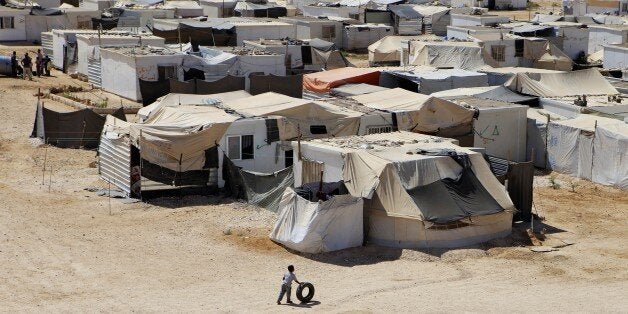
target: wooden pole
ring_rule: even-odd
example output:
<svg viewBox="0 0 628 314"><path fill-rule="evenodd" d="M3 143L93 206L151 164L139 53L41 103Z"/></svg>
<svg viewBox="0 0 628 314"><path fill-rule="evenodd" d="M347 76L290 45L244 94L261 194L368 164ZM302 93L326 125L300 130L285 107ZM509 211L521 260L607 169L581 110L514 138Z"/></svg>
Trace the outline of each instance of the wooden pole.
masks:
<svg viewBox="0 0 628 314"><path fill-rule="evenodd" d="M45 152L44 157L44 162L42 172L42 185L46 184L45 183L45 173L46 169L47 155L47 141L48 140L44 139Z"/></svg>
<svg viewBox="0 0 628 314"><path fill-rule="evenodd" d="M300 125L298 125L298 156L298 160L300 161L302 160L301 145L301 138Z"/></svg>
<svg viewBox="0 0 628 314"><path fill-rule="evenodd" d="M181 34L181 25L179 22L177 30L178 32L178 41L180 49L180 51L182 51Z"/></svg>
<svg viewBox="0 0 628 314"><path fill-rule="evenodd" d="M549 113L547 116L545 140L545 154L544 152L545 158L545 168L547 169L549 165L549 161L548 142L549 129L550 119Z"/></svg>

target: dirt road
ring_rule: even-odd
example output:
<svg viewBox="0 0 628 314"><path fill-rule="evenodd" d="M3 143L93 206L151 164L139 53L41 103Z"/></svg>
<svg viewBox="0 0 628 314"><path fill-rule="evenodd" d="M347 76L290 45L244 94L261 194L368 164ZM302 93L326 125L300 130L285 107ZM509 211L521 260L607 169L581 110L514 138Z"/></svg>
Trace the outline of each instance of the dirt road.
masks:
<svg viewBox="0 0 628 314"><path fill-rule="evenodd" d="M372 246L317 256L296 255L268 240L267 235L274 222L275 214L238 203L206 197L165 198L146 203L125 204L83 190L90 187L103 186L96 169L89 166L96 159L94 151L35 146L29 140L34 114L37 88L69 83L68 77L54 71L55 78L43 78L30 82L0 77L0 265L0 307L5 311L125 311L264 312L313 310L335 312L447 312L451 311L490 312L518 311L623 312L628 308L628 223L628 196L625 192L580 181L572 193L567 177L557 176L563 183L562 188L540 187L535 190L535 202L547 225L541 227L548 236L547 244L576 243L548 253L532 253L524 236L517 232L510 238L472 248L444 251L399 250ZM315 302L305 307L275 304L282 274L287 264L295 264L298 279L313 282L316 287Z"/></svg>

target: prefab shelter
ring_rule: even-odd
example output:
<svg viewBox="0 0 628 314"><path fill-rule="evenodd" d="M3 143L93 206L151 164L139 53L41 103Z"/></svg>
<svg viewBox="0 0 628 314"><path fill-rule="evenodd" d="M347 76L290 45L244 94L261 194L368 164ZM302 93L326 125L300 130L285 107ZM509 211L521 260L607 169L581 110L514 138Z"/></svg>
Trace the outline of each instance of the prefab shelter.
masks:
<svg viewBox="0 0 628 314"><path fill-rule="evenodd" d="M527 116L528 106L520 105L501 101L465 96L448 99L466 108L471 107L476 108L478 112L477 116L473 121L473 147L481 147L485 149L485 154L515 162L522 162L530 159L526 154L526 140Z"/></svg>
<svg viewBox="0 0 628 314"><path fill-rule="evenodd" d="M183 69L182 64L185 54L162 48L144 46L140 47L123 48L119 47L99 49L100 53L100 65L101 83L102 89L120 96L136 101L142 100L139 83L140 80L149 81L161 81L169 78L173 78L178 80L183 78Z"/></svg>
<svg viewBox="0 0 628 314"><path fill-rule="evenodd" d="M588 54L591 54L595 52L603 49L604 45L613 44L623 44L628 43L628 25L589 25L589 33Z"/></svg>
<svg viewBox="0 0 628 314"><path fill-rule="evenodd" d="M583 114L573 119L562 120L548 123L548 139L547 143L548 165L552 170L593 181L601 184L615 186L622 189L628 189L628 169L625 165L628 157L628 125L622 121Z"/></svg>
<svg viewBox="0 0 628 314"><path fill-rule="evenodd" d="M261 39L254 41L244 41L245 47L284 55L286 64L290 69L318 70L323 69L333 69L345 67L350 64L342 55L334 43L318 39L307 40L305 41L289 39Z"/></svg>
<svg viewBox="0 0 628 314"><path fill-rule="evenodd" d="M623 43L625 44L605 45L603 51L603 67L607 69L624 69L628 68L628 43Z"/></svg>
<svg viewBox="0 0 628 314"><path fill-rule="evenodd" d="M366 136L317 140L292 144L300 159L294 160L295 186L317 181L322 170L324 182L344 181L351 195L365 198L364 207L367 241L381 245L404 248L455 247L469 245L508 235L511 230L513 205L506 191L491 172L482 155L451 143L445 139L404 132L387 133Z"/></svg>
<svg viewBox="0 0 628 314"><path fill-rule="evenodd" d="M342 68L303 75L303 88L313 92L323 93L327 92L332 88L348 83L364 83L372 85L379 85L379 81L380 71L376 69L348 67L346 68Z"/></svg>
<svg viewBox="0 0 628 314"><path fill-rule="evenodd" d="M0 41L23 41L27 40L27 34L26 18L29 14L28 10L11 8L3 6L0 6L0 19L2 24L0 26Z"/></svg>
<svg viewBox="0 0 628 314"><path fill-rule="evenodd" d="M486 74L472 71L468 71L460 69L440 69L433 71L418 70L412 71L390 70L382 71L380 77L380 86L391 88L399 87L426 95L445 90L464 87L477 87L488 86L488 79Z"/></svg>
<svg viewBox="0 0 628 314"><path fill-rule="evenodd" d="M283 17L279 18L280 21L293 24L296 29L295 38L302 40L317 38L334 43L338 47L342 47L342 36L343 26L342 22L325 18L302 16L296 16L294 17Z"/></svg>
<svg viewBox="0 0 628 314"><path fill-rule="evenodd" d="M370 45L387 36L394 34L392 27L382 24L355 24L353 25L348 25L344 27L343 32L342 48L346 50L356 50L367 49Z"/></svg>
<svg viewBox="0 0 628 314"><path fill-rule="evenodd" d="M352 196L346 193L331 195L328 199L320 200L313 196L318 192L313 185L309 184L295 189L287 188L281 197L279 205L279 216L275 225L269 236L274 241L299 252L314 253L330 252L362 245L363 239L363 198ZM328 191L321 191L326 195L330 195L330 190L335 188L336 184L330 183L322 185Z"/></svg>
<svg viewBox="0 0 628 314"><path fill-rule="evenodd" d="M101 14L98 10L92 9L69 7L71 8L63 8L40 9L32 9L30 15L26 16L26 40L31 41L37 41L41 39L41 33L56 30L63 30L84 29L89 30L93 29L92 18L100 18Z"/></svg>
<svg viewBox="0 0 628 314"><path fill-rule="evenodd" d="M88 70L90 62L95 63L101 62L100 61L99 49L96 47L137 47L142 46L165 47L165 40L160 37L149 35L125 34L111 34L107 33L103 34L92 34L81 34L76 36L77 47L78 51L77 56L77 72L88 76Z"/></svg>
<svg viewBox="0 0 628 314"><path fill-rule="evenodd" d="M44 53L48 54L52 61L53 66L58 69L64 69L71 72L77 66L78 56L78 50L77 35L97 35L99 31L88 29L75 29L71 30L65 29L56 29L49 32L41 32L42 49ZM129 34L129 32L123 31L108 31L100 34L102 35L112 35Z"/></svg>
<svg viewBox="0 0 628 314"><path fill-rule="evenodd" d="M450 8L442 6L421 5L407 4L400 4L398 5L389 5L388 10L392 12L396 34L401 35L409 35L432 34L443 36L446 34L446 26L450 24L449 15Z"/></svg>

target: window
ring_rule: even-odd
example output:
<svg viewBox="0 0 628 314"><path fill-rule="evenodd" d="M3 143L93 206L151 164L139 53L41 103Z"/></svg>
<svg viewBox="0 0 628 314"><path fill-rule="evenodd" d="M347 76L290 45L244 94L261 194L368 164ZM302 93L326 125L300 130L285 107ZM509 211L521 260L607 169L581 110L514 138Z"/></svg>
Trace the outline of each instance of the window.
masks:
<svg viewBox="0 0 628 314"><path fill-rule="evenodd" d="M391 131L392 133L392 126L369 126L367 129L367 134L390 133Z"/></svg>
<svg viewBox="0 0 628 314"><path fill-rule="evenodd" d="M524 40L522 39L518 39L516 40L515 41L515 57L523 57L524 53Z"/></svg>
<svg viewBox="0 0 628 314"><path fill-rule="evenodd" d="M503 45L493 45L495 46L491 46L491 55L494 60L500 62L504 62L505 60L505 46Z"/></svg>
<svg viewBox="0 0 628 314"><path fill-rule="evenodd" d="M322 27L322 38L325 39L332 39L336 37L335 28L335 26L333 25L325 25L323 26Z"/></svg>
<svg viewBox="0 0 628 314"><path fill-rule="evenodd" d="M14 21L14 17L1 17L0 20L0 29L13 29L15 28Z"/></svg>
<svg viewBox="0 0 628 314"><path fill-rule="evenodd" d="M240 136L227 136L227 155L230 159L235 160L254 159L254 141L253 135L244 135Z"/></svg>
<svg viewBox="0 0 628 314"><path fill-rule="evenodd" d="M177 74L176 67L174 66L158 66L158 70L159 80L163 80L171 78L176 79L177 79Z"/></svg>
<svg viewBox="0 0 628 314"><path fill-rule="evenodd" d="M319 134L327 134L326 126L324 125L311 125L310 128L310 133L314 135Z"/></svg>

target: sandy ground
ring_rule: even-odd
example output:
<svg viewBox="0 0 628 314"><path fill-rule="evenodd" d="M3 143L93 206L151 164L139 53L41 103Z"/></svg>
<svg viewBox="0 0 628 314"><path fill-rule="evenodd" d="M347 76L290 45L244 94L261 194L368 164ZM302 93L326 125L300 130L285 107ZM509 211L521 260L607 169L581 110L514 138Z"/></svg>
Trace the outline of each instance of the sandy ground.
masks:
<svg viewBox="0 0 628 314"><path fill-rule="evenodd" d="M625 312L628 307L628 196L625 192L557 175L558 189L551 188L549 176L540 176L534 193L537 212L546 218L544 225L537 222L538 230L546 234L545 245L575 244L547 253L530 252L531 243L520 227L511 237L464 249L419 251L394 249L371 246L315 256L294 254L268 240L267 235L275 220L275 214L239 203L210 197L161 198L148 203L127 204L96 195L83 189L105 185L90 164L97 159L94 151L62 149L34 145L28 138L32 128L37 88L70 83L68 77L54 71L56 77L37 79L33 82L0 77L0 263L0 307L3 312L28 311L83 312L87 311L194 312L269 312L286 311L365 312L535 312L544 311L579 312ZM289 263L296 266L298 278L314 283L316 289L315 302L304 306L277 306L275 302L282 274ZM1 52L13 47L0 47Z"/></svg>

